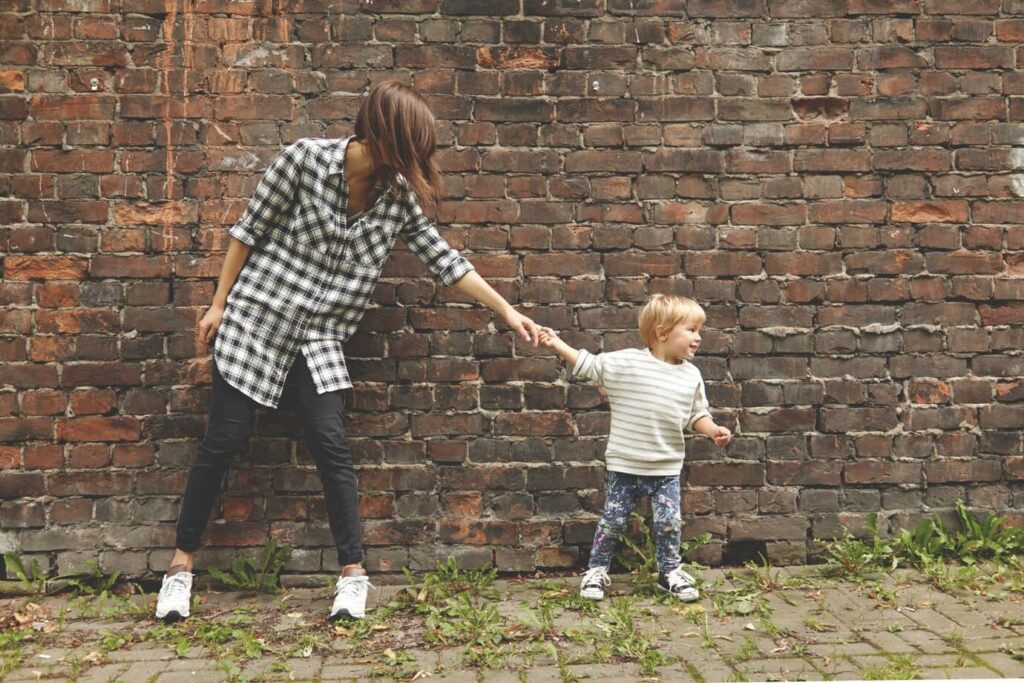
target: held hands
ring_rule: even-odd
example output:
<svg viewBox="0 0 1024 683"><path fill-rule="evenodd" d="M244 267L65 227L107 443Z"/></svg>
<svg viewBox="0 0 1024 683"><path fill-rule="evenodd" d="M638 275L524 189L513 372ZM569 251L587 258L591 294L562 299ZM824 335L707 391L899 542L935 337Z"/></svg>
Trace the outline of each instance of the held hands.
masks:
<svg viewBox="0 0 1024 683"><path fill-rule="evenodd" d="M224 311L224 309L216 306L211 306L207 311L200 321L198 327L198 339L203 344L208 345L212 342L221 323Z"/></svg>
<svg viewBox="0 0 1024 683"><path fill-rule="evenodd" d="M559 338L552 328L548 327L539 327L539 339L540 345L546 348L553 348Z"/></svg>
<svg viewBox="0 0 1024 683"><path fill-rule="evenodd" d="M537 347L540 328L533 320L510 307L505 316L505 321L513 330L527 342L532 342L533 346Z"/></svg>

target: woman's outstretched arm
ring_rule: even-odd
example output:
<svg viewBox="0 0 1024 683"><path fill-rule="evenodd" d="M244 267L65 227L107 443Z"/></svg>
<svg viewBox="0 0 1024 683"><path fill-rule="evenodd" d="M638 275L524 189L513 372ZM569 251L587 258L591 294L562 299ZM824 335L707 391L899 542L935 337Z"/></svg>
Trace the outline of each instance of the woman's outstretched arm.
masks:
<svg viewBox="0 0 1024 683"><path fill-rule="evenodd" d="M497 313L518 334L527 342L531 342L536 348L539 338L539 328L533 320L517 311L474 270L469 270L453 285L457 290L473 298Z"/></svg>

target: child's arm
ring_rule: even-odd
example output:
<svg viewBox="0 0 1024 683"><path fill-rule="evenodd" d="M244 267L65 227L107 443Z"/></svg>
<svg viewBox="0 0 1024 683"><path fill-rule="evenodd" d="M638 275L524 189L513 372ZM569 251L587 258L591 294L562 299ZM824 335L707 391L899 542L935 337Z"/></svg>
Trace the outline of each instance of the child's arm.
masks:
<svg viewBox="0 0 1024 683"><path fill-rule="evenodd" d="M570 370L575 367L579 354L578 350L572 347L558 337L554 331L548 327L540 327L539 338L541 346L552 349L569 364Z"/></svg>
<svg viewBox="0 0 1024 683"><path fill-rule="evenodd" d="M709 416L704 416L697 420L692 427L695 432L702 434L712 439L717 447L723 448L730 442L732 434L728 428L718 425Z"/></svg>

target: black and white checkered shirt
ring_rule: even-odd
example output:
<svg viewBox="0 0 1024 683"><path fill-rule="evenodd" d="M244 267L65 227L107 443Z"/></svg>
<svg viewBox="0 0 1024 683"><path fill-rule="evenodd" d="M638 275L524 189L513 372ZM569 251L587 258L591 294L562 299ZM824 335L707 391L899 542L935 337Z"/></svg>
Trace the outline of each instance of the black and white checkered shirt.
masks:
<svg viewBox="0 0 1024 683"><path fill-rule="evenodd" d="M214 357L217 369L227 382L261 404L276 408L289 370L299 352L304 355L319 393L352 387L341 344L353 334L368 305L382 268L398 234L443 285L453 284L474 267L445 241L422 211L404 177L381 189L374 204L356 217L346 218L349 190L343 167L346 146L352 138L339 139L302 139L283 150L265 173L244 215L228 233L253 248L228 297L226 310L215 338Z"/></svg>

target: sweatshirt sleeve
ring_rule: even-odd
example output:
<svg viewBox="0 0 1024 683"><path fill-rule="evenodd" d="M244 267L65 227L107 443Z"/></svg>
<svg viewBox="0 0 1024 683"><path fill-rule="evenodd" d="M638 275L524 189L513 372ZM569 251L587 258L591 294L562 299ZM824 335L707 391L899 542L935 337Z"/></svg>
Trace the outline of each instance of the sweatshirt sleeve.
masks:
<svg viewBox="0 0 1024 683"><path fill-rule="evenodd" d="M599 385L603 386L604 382L606 354L592 354L584 349L580 349L577 355L577 359L572 373L574 377L583 378Z"/></svg>
<svg viewBox="0 0 1024 683"><path fill-rule="evenodd" d="M685 429L692 431L697 421L704 417L712 417L710 412L704 383L701 377L698 381L690 411L690 417Z"/></svg>

